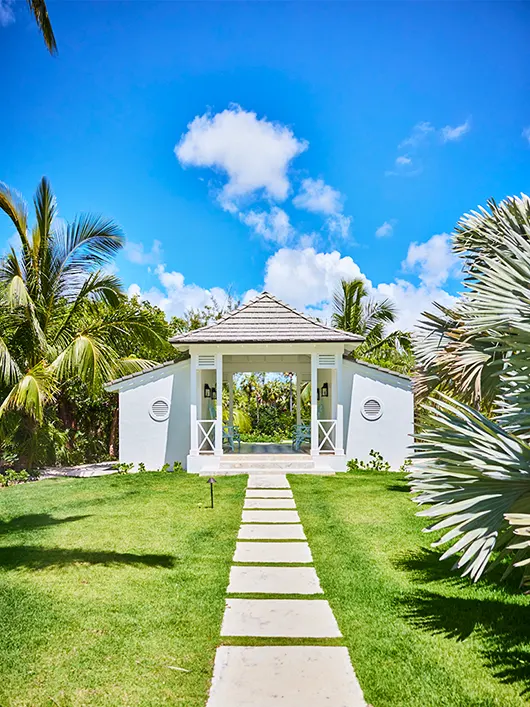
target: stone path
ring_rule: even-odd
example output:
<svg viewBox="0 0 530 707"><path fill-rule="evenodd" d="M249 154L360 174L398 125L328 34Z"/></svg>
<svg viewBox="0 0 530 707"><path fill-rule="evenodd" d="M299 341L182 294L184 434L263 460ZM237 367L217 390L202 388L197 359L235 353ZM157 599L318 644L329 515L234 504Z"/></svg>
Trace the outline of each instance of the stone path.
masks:
<svg viewBox="0 0 530 707"><path fill-rule="evenodd" d="M346 707L365 707L366 703L352 667L346 647L322 643L323 639L334 639L335 644L342 636L329 603L322 598L323 591L312 563L312 555L303 530L286 475L272 474L249 476L243 513L227 591L226 607L221 630L223 641L237 644L237 639L244 638L247 644L253 637L259 645L223 645L217 649L208 707ZM292 645L262 645L266 639L289 639ZM315 645L296 645L301 640L316 640Z"/></svg>

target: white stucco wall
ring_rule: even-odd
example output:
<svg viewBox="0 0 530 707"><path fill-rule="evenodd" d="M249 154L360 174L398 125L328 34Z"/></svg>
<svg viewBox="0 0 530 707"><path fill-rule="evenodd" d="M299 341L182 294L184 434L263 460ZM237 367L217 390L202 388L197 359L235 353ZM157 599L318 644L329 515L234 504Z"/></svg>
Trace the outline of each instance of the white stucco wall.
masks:
<svg viewBox="0 0 530 707"><path fill-rule="evenodd" d="M130 379L122 383L119 393L120 414L119 419L119 451L120 461L138 463L143 462L149 470L159 468L164 464L179 461L185 466L186 459L189 449L190 429L189 400L189 383L190 371L189 360ZM164 399L170 404L169 419L162 421L154 420L149 413L152 403L158 399Z"/></svg>
<svg viewBox="0 0 530 707"><path fill-rule="evenodd" d="M344 361L343 374L344 408L344 428L345 450L347 459L357 458L364 461L368 461L370 449L380 452L393 469L398 469L409 455L408 447L412 442L414 418L412 384L410 380L350 361ZM376 398L381 404L384 411L378 420L368 420L361 414L362 404L368 398Z"/></svg>

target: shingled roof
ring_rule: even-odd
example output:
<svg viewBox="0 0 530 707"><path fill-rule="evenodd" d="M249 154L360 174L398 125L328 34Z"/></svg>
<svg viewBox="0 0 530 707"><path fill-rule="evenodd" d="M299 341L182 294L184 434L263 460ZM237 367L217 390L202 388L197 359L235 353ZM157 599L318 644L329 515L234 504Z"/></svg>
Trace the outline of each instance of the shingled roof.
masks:
<svg viewBox="0 0 530 707"><path fill-rule="evenodd" d="M312 342L359 343L365 339L361 336L330 327L299 312L279 300L268 292L264 292L251 301L209 325L171 338L170 342L178 346L184 345L211 343L308 343Z"/></svg>

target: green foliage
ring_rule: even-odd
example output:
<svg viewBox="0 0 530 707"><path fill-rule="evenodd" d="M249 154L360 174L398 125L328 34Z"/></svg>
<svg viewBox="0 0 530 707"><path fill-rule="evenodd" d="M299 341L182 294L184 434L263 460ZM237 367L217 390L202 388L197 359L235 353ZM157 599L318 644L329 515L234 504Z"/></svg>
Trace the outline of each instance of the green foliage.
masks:
<svg viewBox="0 0 530 707"><path fill-rule="evenodd" d="M179 461L175 461L173 464L173 466L172 471L175 473L184 473L184 469L181 462Z"/></svg>
<svg viewBox="0 0 530 707"><path fill-rule="evenodd" d="M0 487L5 487L19 483L27 482L30 478L30 474L25 470L21 470L17 471L13 469L5 469L0 472Z"/></svg>
<svg viewBox="0 0 530 707"><path fill-rule="evenodd" d="M134 463L130 463L120 462L115 464L113 468L117 471L118 474L123 475L128 474L134 466Z"/></svg>
<svg viewBox="0 0 530 707"><path fill-rule="evenodd" d="M480 578L493 557L507 565L506 575L515 567L524 567L523 582L530 581L530 542L524 539L530 532L530 309L530 199L524 195L519 199L509 199L499 205L491 201L486 209L464 216L458 225L454 239L454 251L462 257L466 291L453 311L442 310L444 317L426 326L426 339L418 344L418 359L423 372L419 382L425 391L437 387L439 391L424 404L423 428L416 437L410 482L416 504L431 506L418 514L436 520L425 530L442 535L433 545L451 544L440 559L456 556L455 567L476 581ZM462 401L490 410L489 417ZM445 394L446 389L461 400Z"/></svg>
<svg viewBox="0 0 530 707"><path fill-rule="evenodd" d="M365 462L358 459L352 459L347 462L347 468L349 472L367 471L382 472L387 472L391 471L390 464L386 461L380 453L372 449L369 453L369 461Z"/></svg>
<svg viewBox="0 0 530 707"><path fill-rule="evenodd" d="M143 473L147 471L146 468L145 464L142 462L141 461L138 465L138 471L139 473Z"/></svg>
<svg viewBox="0 0 530 707"><path fill-rule="evenodd" d="M19 239L18 248L13 247L0 261L0 423L4 428L2 439L18 437L18 445L22 451L17 464L30 468L54 456L60 462L64 456L76 462L74 449L91 448L89 437L100 440L109 436L98 434L94 417L92 424L81 428L77 425L79 398L86 398L88 408L95 399L99 408L104 398L102 385L113 378L150 367L153 361L170 355L167 340L168 326L160 310L126 297L118 279L104 270L125 243L120 229L113 221L84 214L68 224L57 218L57 204L49 182L44 177L38 186L35 198L35 225L28 225L28 207L17 192L0 183L0 208L10 219ZM69 434L63 441L49 428L50 424Z"/></svg>

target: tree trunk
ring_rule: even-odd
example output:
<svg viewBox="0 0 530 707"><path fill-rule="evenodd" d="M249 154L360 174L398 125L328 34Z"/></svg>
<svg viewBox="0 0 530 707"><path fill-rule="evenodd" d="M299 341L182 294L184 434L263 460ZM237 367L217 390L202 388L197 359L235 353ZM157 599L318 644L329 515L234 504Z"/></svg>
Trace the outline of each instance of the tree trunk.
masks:
<svg viewBox="0 0 530 707"><path fill-rule="evenodd" d="M109 456L112 458L117 458L118 448L118 434L119 412L119 406L116 400L113 408L112 415L110 432L109 443Z"/></svg>

